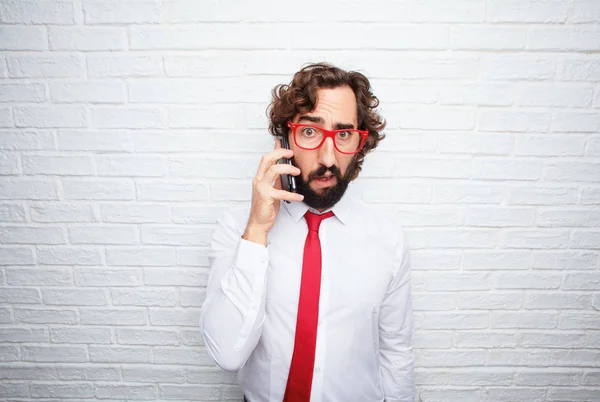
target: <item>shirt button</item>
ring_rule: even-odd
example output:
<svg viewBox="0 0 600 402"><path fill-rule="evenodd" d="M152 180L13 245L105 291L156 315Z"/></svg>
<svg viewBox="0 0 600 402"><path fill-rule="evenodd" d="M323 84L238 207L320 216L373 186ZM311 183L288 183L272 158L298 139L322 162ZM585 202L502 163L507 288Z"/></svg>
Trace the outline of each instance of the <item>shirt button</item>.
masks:
<svg viewBox="0 0 600 402"><path fill-rule="evenodd" d="M320 327L323 323L323 321L321 320L320 321L319 319L318 324Z"/></svg>
<svg viewBox="0 0 600 402"><path fill-rule="evenodd" d="M318 366L315 370L316 372L320 372L321 370L320 366L319 368Z"/></svg>

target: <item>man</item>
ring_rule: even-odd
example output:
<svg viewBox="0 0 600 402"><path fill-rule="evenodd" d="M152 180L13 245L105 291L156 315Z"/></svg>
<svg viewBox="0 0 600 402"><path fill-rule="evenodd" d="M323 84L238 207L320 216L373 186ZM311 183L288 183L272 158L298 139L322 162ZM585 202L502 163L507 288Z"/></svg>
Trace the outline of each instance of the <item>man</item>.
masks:
<svg viewBox="0 0 600 402"><path fill-rule="evenodd" d="M402 231L392 220L344 194L349 183L357 177L365 156L384 136L379 132L386 126L375 110L379 102L371 92L369 80L358 72L348 72L327 64L312 64L297 72L290 84L275 87L270 108L270 132L277 136L287 136L291 149L283 149L277 139L275 150L264 155L252 183L251 207L230 212L220 219L212 240L211 269L206 300L202 308L201 323L207 351L223 370L236 371L246 400L252 402L282 401L291 402L413 402L412 312L408 247ZM298 194L282 190L280 174L293 175L297 182ZM293 165L276 163L283 158L292 158Z"/></svg>

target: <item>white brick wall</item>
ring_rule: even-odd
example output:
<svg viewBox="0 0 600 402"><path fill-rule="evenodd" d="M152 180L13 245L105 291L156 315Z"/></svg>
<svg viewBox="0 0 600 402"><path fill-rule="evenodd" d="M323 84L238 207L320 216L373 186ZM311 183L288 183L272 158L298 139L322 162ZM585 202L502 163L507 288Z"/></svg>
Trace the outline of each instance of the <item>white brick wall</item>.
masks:
<svg viewBox="0 0 600 402"><path fill-rule="evenodd" d="M249 183L261 154L272 147L264 112L273 85L286 82L305 62L326 60L369 75L388 123L387 138L369 158L354 188L368 202L402 217L413 251L417 401L599 401L600 395L600 2L596 0L405 0L284 3L276 0L211 2L184 0L2 0L0 10L0 400L153 400L220 401L241 399L234 376L217 370L204 349L197 324L208 275L207 245L217 215L230 206L249 201Z"/></svg>

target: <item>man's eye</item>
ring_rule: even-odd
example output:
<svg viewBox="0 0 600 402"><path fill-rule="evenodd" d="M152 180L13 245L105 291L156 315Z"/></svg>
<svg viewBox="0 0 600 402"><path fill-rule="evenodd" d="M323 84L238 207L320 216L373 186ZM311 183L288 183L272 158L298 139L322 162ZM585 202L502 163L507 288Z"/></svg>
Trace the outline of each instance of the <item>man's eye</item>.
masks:
<svg viewBox="0 0 600 402"><path fill-rule="evenodd" d="M313 136L315 134L315 130L312 128L308 127L303 129L302 134L308 137Z"/></svg>
<svg viewBox="0 0 600 402"><path fill-rule="evenodd" d="M344 132L338 132L338 137L343 140L348 139L350 137L351 133L347 131L342 131Z"/></svg>

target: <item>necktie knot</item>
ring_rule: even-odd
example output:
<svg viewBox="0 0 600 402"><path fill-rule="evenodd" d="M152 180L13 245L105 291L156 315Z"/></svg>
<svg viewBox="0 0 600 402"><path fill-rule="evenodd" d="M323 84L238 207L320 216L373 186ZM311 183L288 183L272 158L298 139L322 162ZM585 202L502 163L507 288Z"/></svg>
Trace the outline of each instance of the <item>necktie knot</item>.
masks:
<svg viewBox="0 0 600 402"><path fill-rule="evenodd" d="M305 217L309 231L314 231L318 232L319 230L320 225L323 220L328 218L334 215L335 214L331 211L323 214L316 214L309 211L307 211L305 215Z"/></svg>

